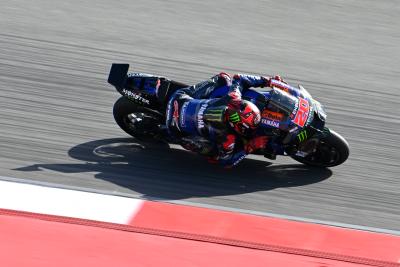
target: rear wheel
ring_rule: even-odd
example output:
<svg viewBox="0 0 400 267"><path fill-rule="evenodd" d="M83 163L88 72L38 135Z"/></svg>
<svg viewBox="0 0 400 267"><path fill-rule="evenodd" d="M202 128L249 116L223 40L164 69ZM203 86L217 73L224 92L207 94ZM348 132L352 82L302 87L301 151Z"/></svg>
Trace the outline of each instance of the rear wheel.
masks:
<svg viewBox="0 0 400 267"><path fill-rule="evenodd" d="M161 132L160 127L164 121L163 116L157 112L139 105L125 97L120 97L114 105L113 112L114 118L120 128L130 135L138 139L146 141L147 140L151 140L159 136Z"/></svg>
<svg viewBox="0 0 400 267"><path fill-rule="evenodd" d="M305 157L302 157L294 155L291 157L295 160L307 165L319 167L331 167L339 165L346 161L349 155L349 146L346 140L340 135L334 131L330 130L328 135L320 139L319 142L313 152Z"/></svg>

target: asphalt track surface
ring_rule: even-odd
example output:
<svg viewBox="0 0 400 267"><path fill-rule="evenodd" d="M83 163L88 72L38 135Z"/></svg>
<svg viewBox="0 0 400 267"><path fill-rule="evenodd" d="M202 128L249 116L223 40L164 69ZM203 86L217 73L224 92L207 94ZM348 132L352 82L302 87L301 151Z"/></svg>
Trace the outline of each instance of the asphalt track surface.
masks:
<svg viewBox="0 0 400 267"><path fill-rule="evenodd" d="M0 17L0 175L66 186L149 199L163 199L188 202L194 205L211 205L229 209L240 209L250 212L263 212L400 231L400 119L400 63L400 21L398 17L400 6L398 1L234 1L126 1L95 0L87 1L18 0L1 2ZM112 107L119 94L105 81L112 62L129 62L133 70L164 75L188 83L194 83L221 71L272 75L278 73L294 84L301 83L327 107L329 126L344 136L351 143L350 159L341 166L325 170L309 169L286 157L273 161L258 157L246 160L233 170L223 170L186 151L179 149L139 143L123 133L113 121Z"/></svg>

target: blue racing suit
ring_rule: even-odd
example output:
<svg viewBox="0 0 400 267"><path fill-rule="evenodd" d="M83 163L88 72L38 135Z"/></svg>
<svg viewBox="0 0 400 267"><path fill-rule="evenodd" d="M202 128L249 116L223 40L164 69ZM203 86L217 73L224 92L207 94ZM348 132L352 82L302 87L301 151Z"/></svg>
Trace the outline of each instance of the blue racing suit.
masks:
<svg viewBox="0 0 400 267"><path fill-rule="evenodd" d="M228 102L234 98L241 98L241 92L251 87L262 87L268 85L269 79L261 76L237 74L232 77L224 72L208 80L187 88L181 89L175 92L168 101L166 115L166 125L170 136L175 137L184 148L216 159L224 166L233 166L240 162L250 152L246 147L247 142L245 138L239 138L227 122L225 114ZM211 93L217 90L228 90L228 94L222 98L214 99L209 99Z"/></svg>

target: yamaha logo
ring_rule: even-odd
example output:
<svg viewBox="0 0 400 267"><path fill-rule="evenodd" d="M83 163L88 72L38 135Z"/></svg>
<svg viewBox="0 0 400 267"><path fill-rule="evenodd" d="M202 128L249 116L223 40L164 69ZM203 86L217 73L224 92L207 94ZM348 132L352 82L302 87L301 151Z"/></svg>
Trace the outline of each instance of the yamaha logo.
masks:
<svg viewBox="0 0 400 267"><path fill-rule="evenodd" d="M202 104L199 110L197 118L198 127L199 129L204 128L204 122L203 118L204 116L204 112L206 109L208 105L209 104L206 103Z"/></svg>

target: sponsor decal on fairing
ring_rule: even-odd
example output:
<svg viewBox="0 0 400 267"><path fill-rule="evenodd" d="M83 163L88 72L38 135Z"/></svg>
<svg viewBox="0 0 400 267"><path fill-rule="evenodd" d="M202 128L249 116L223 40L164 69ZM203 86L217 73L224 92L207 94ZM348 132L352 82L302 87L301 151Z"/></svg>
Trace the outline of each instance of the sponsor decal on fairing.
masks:
<svg viewBox="0 0 400 267"><path fill-rule="evenodd" d="M262 115L261 124L272 127L279 128L280 126L280 124L284 117L284 115L278 112L273 112L268 110L264 110L262 113Z"/></svg>
<svg viewBox="0 0 400 267"><path fill-rule="evenodd" d="M298 98L299 100L298 107L297 111L294 116L293 122L297 125L303 128L306 123L309 115L310 110L310 106L308 101L305 99L300 97Z"/></svg>
<svg viewBox="0 0 400 267"><path fill-rule="evenodd" d="M284 117L284 115L282 113L269 111L270 110L264 110L262 113L262 117L268 119L278 121L282 121Z"/></svg>
<svg viewBox="0 0 400 267"><path fill-rule="evenodd" d="M304 131L299 132L297 136L297 137L299 141L300 142L301 142L305 141L308 137L307 130L302 130Z"/></svg>
<svg viewBox="0 0 400 267"><path fill-rule="evenodd" d="M131 72L126 75L129 77L154 77L153 75L145 73L141 73Z"/></svg>
<svg viewBox="0 0 400 267"><path fill-rule="evenodd" d="M278 128L280 127L280 123L279 121L271 120L263 118L262 120L261 118L261 122L264 126L265 125L273 127Z"/></svg>
<svg viewBox="0 0 400 267"><path fill-rule="evenodd" d="M132 99L146 104L150 104L150 101L146 99L141 96L130 91L125 89L122 90L122 91L125 96L127 96L127 97Z"/></svg>

